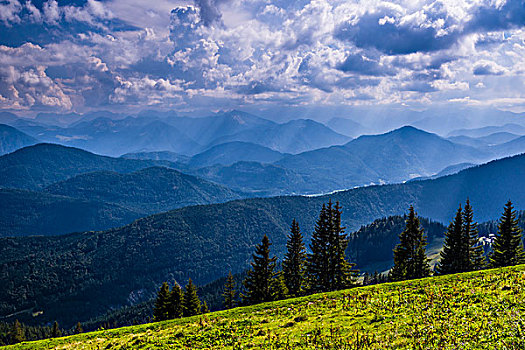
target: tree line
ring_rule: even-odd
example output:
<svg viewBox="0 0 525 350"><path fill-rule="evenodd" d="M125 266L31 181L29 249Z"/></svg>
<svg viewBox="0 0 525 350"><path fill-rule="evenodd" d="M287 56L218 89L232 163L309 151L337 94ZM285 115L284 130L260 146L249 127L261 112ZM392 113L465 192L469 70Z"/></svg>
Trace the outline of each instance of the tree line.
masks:
<svg viewBox="0 0 525 350"><path fill-rule="evenodd" d="M244 305L248 305L317 293L333 291L363 285L428 277L434 274L440 275L507 266L525 263L525 253L516 214L511 201L507 201L498 225L498 231L492 244L492 252L486 257L479 236L472 206L467 198L464 208L460 205L445 234L445 239L437 265L432 269L426 251L426 236L414 208L411 205L405 223L405 228L399 235L399 242L393 250L394 265L387 274L376 273L372 274L364 273L362 282L358 284L359 270L346 259L345 252L348 243L348 239L341 221L342 208L338 202L323 204L313 232L308 253L298 222L294 219L291 224L290 233L287 237L286 253L282 262L282 268L278 269L277 258L271 254L271 243L267 235L264 235L260 244L256 245L251 264L242 285L241 291L236 290L234 276L229 272L223 291L223 305L226 309ZM194 315L204 312L196 292L196 288L190 280L184 291L176 284L170 292L167 282L163 284L159 291L154 309L154 320L161 320Z"/></svg>

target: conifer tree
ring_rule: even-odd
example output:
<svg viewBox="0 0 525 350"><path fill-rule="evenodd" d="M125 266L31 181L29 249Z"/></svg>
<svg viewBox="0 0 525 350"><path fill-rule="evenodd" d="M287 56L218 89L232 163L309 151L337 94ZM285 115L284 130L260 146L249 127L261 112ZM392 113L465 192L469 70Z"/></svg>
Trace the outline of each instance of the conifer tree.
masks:
<svg viewBox="0 0 525 350"><path fill-rule="evenodd" d="M406 226L404 231L400 235L400 243L394 248L394 265L389 274L389 280L396 281L426 277L430 275L430 269L425 249L426 245L426 240L418 218L414 210L413 206L410 205L409 214L406 220Z"/></svg>
<svg viewBox="0 0 525 350"><path fill-rule="evenodd" d="M176 282L171 290L170 294L169 294L167 306L168 319L178 318L182 317L183 311L183 292L180 286Z"/></svg>
<svg viewBox="0 0 525 350"><path fill-rule="evenodd" d="M201 304L197 294L197 289L190 277L187 286L186 284L185 290L183 296L183 316L186 317L192 316L200 314L201 308Z"/></svg>
<svg viewBox="0 0 525 350"><path fill-rule="evenodd" d="M273 294L272 299L275 300L281 300L287 298L289 294L289 292L285 282L284 276L282 272L278 272L275 277L274 279L273 288Z"/></svg>
<svg viewBox="0 0 525 350"><path fill-rule="evenodd" d="M520 264L525 262L525 254L521 234L522 230L519 227L516 218L516 213L510 200L506 204L502 216L498 225L498 232L492 246L492 252L490 256L490 266L495 268Z"/></svg>
<svg viewBox="0 0 525 350"><path fill-rule="evenodd" d="M22 342L26 340L25 335L25 333L20 323L17 318L13 324L13 325L12 329L10 333L10 338L11 344L14 344Z"/></svg>
<svg viewBox="0 0 525 350"><path fill-rule="evenodd" d="M344 232L345 228L342 225L341 219L342 209L337 201L335 206L331 212L331 219L330 240L331 252L330 256L331 260L330 264L333 277L331 290L337 290L352 287L355 283L359 271L352 268L356 265L346 260L346 249L348 245L348 240L347 236ZM331 205L331 200L329 203L329 208Z"/></svg>
<svg viewBox="0 0 525 350"><path fill-rule="evenodd" d="M328 245L329 239L329 219L330 221L328 210L325 204L323 204L313 232L310 246L311 254L308 254L307 259L307 269L308 287L309 291L313 293L329 291L330 287L330 278L329 273L330 259L329 255L330 253Z"/></svg>
<svg viewBox="0 0 525 350"><path fill-rule="evenodd" d="M288 290L289 295L294 296L298 296L302 294L304 289L305 277L306 250L302 235L297 221L294 219L291 226L291 232L288 237L287 246L287 252L283 261L283 273L284 281Z"/></svg>
<svg viewBox="0 0 525 350"><path fill-rule="evenodd" d="M464 236L468 237L469 241L469 271L483 269L485 266L485 259L484 255L483 248L479 241L479 236L477 226L477 222L474 221L473 216L473 210L471 205L469 199L467 199L464 209L463 214L463 224Z"/></svg>
<svg viewBox="0 0 525 350"><path fill-rule="evenodd" d="M77 322L75 329L75 334L78 334L83 333L83 329L81 323L79 322Z"/></svg>
<svg viewBox="0 0 525 350"><path fill-rule="evenodd" d="M210 311L207 305L206 301L203 301L201 309L201 314L205 314L210 312Z"/></svg>
<svg viewBox="0 0 525 350"><path fill-rule="evenodd" d="M309 291L314 293L330 291L349 287L353 285L357 276L358 270L352 270L353 264L348 263L345 256L345 251L349 241L344 233L344 228L341 224L341 208L337 202L334 208L331 201L326 205L323 205L318 219L316 223L310 246L312 253L307 255L307 274Z"/></svg>
<svg viewBox="0 0 525 350"><path fill-rule="evenodd" d="M170 292L168 283L164 282L160 288L155 302L153 313L155 322L161 321L169 319L170 297Z"/></svg>
<svg viewBox="0 0 525 350"><path fill-rule="evenodd" d="M60 329L57 321L55 321L52 328L51 337L55 338L63 336L62 335L62 331Z"/></svg>
<svg viewBox="0 0 525 350"><path fill-rule="evenodd" d="M265 234L260 245L257 244L255 254L252 255L253 261L251 264L251 269L247 272L247 276L243 282L246 293L243 297L243 302L247 304L253 304L270 301L274 300L276 292L276 279L277 275L275 271L276 263L276 257L270 258L270 248L271 244L267 236Z"/></svg>
<svg viewBox="0 0 525 350"><path fill-rule="evenodd" d="M469 252L470 248L470 238L466 233L463 223L463 212L460 204L456 214L455 219L450 223L445 234L445 239L442 251L440 253L440 260L436 268L436 272L442 275L462 272L470 270Z"/></svg>
<svg viewBox="0 0 525 350"><path fill-rule="evenodd" d="M223 293L223 299L224 297L223 305L226 309L230 309L233 308L236 304L236 294L234 277L230 271L227 277Z"/></svg>

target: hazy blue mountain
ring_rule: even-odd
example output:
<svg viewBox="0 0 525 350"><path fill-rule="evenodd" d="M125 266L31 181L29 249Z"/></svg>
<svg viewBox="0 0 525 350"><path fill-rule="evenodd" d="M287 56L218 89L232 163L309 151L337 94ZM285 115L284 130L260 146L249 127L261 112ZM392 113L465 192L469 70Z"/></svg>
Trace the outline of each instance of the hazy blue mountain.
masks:
<svg viewBox="0 0 525 350"><path fill-rule="evenodd" d="M485 141L480 138L476 138L467 136L459 135L461 136L451 136L446 139L457 144L460 144L468 146L482 149L486 149L489 145L489 143Z"/></svg>
<svg viewBox="0 0 525 350"><path fill-rule="evenodd" d="M38 141L32 137L10 126L4 124L0 124L0 155L13 152L18 149L31 145L36 144Z"/></svg>
<svg viewBox="0 0 525 350"><path fill-rule="evenodd" d="M447 167L436 174L431 176L425 177L420 177L409 180L411 181L417 181L431 179L435 179L444 176L455 174L465 169L476 166L478 164L470 163L462 163L458 164L455 164Z"/></svg>
<svg viewBox="0 0 525 350"><path fill-rule="evenodd" d="M217 165L193 170L192 173L198 176L224 185L234 190L249 193L253 196L266 196L286 194L293 194L295 189L302 192L295 193L303 193L302 190L315 187L308 184L303 177L298 174L293 170L270 164L264 164L256 162L250 162L243 161L227 166Z"/></svg>
<svg viewBox="0 0 525 350"><path fill-rule="evenodd" d="M191 205L218 203L241 198L241 196L227 188L193 176L187 175L175 170L161 167L152 167L125 174L108 171L102 171L78 175L74 177L48 186L44 191L51 194L67 196L83 199L116 204L120 206L143 215L156 213Z"/></svg>
<svg viewBox="0 0 525 350"><path fill-rule="evenodd" d="M0 123L10 125L10 124L18 119L18 117L16 114L9 112L4 111L0 111Z"/></svg>
<svg viewBox="0 0 525 350"><path fill-rule="evenodd" d="M465 162L479 163L490 158L491 154L474 148L453 143L438 136L412 127L404 127L385 134L361 136L343 146L331 147L289 156L274 164L293 170L307 179L308 184L318 183L317 192L325 192L338 189L343 189L373 183L403 182L411 178L432 175L450 165Z"/></svg>
<svg viewBox="0 0 525 350"><path fill-rule="evenodd" d="M339 117L333 117L325 124L333 130L341 134L349 137L354 138L363 134L366 133L366 129L360 124L350 119L343 118Z"/></svg>
<svg viewBox="0 0 525 350"><path fill-rule="evenodd" d="M133 211L114 204L110 204L94 200L73 198L46 193L12 189L0 189L0 237L11 236L44 235L55 235L90 230L101 230L124 225L140 217L139 213Z"/></svg>
<svg viewBox="0 0 525 350"><path fill-rule="evenodd" d="M72 127L59 130L60 134L54 130L50 130L43 139L50 142L60 143L82 148L92 152L114 156L118 156L122 154L147 151L171 151L184 154L192 154L202 147L196 142L178 129L159 120L153 120L145 118L137 118L129 117L121 120L115 120L108 118L100 118L79 123Z"/></svg>
<svg viewBox="0 0 525 350"><path fill-rule="evenodd" d="M215 146L197 155L193 156L189 162L189 167L198 168L220 164L221 165L231 165L240 161L251 161L263 163L272 163L281 159L286 155L266 147L248 142L234 141Z"/></svg>
<svg viewBox="0 0 525 350"><path fill-rule="evenodd" d="M131 153L127 153L121 156L121 158L131 159L150 160L163 160L172 162L177 163L189 163L190 157L173 152L167 151L157 151L155 152L145 152Z"/></svg>
<svg viewBox="0 0 525 350"><path fill-rule="evenodd" d="M212 145L235 141L239 141L255 143L269 148L282 153L290 153L294 154L323 147L327 147L333 145L343 144L350 139L346 136L339 134L322 124L308 119L301 119L292 121L282 124L276 124L265 127L259 127L215 139Z"/></svg>
<svg viewBox="0 0 525 350"><path fill-rule="evenodd" d="M482 137L501 132L506 132L521 135L525 135L525 127L514 123L510 123L500 126L488 126L479 128L467 129L458 129L453 131L448 134L448 136L458 136L462 135L476 138L477 137Z"/></svg>
<svg viewBox="0 0 525 350"><path fill-rule="evenodd" d="M292 219L297 219L308 241L321 206L330 198L343 206L342 222L350 232L381 217L404 214L412 203L419 215L447 223L451 220L458 205L470 197L477 222L498 218L504 204L510 197L518 209L525 208L525 154L464 170L457 174L431 180L392 185L365 187L318 197L294 196L238 200L220 204L187 207L141 219L123 227L101 232L88 232L55 237L25 237L0 239L0 287L0 315L36 306L44 311L41 321L56 320L72 323L104 312L111 307L127 304L130 296L154 293L160 282L167 280L183 282L190 276L199 284L210 282L230 271L239 273L248 267L255 244L259 243L263 234L268 234L273 244L272 251L281 259L285 251L286 236ZM389 257L377 257L358 268L365 270L382 262ZM378 242L378 249L388 250L392 242L386 239ZM399 229L390 230L390 235L398 234ZM27 291L22 294L14 292L20 290Z"/></svg>
<svg viewBox="0 0 525 350"><path fill-rule="evenodd" d="M211 116L199 118L179 117L166 118L164 121L185 132L185 134L197 141L202 145L219 144L215 140L244 131L253 129L257 130L268 127L278 125L275 123L248 113L234 110L229 112L221 113Z"/></svg>
<svg viewBox="0 0 525 350"><path fill-rule="evenodd" d="M494 146L492 148L494 152L501 156L513 155L518 154L525 153L525 136L520 137L508 142Z"/></svg>
<svg viewBox="0 0 525 350"><path fill-rule="evenodd" d="M107 157L94 154L80 149L53 144L38 144L33 146L26 147L9 154L0 157L0 188L5 187L25 189L42 189L53 183L84 173L104 170L125 173L131 172L156 165L169 165L169 162L140 160Z"/></svg>
<svg viewBox="0 0 525 350"><path fill-rule="evenodd" d="M498 132L486 136L480 137L478 139L490 145L495 145L504 143L509 142L521 136L519 135L508 132Z"/></svg>

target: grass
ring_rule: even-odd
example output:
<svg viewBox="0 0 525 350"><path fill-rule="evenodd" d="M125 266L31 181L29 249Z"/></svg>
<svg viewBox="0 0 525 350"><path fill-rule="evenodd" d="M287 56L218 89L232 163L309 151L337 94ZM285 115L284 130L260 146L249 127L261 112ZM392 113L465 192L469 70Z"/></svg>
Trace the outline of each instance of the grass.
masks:
<svg viewBox="0 0 525 350"><path fill-rule="evenodd" d="M217 312L189 318L82 334L68 337L18 344L6 349L253 349L377 349L394 348L419 349L525 349L525 265L513 267L356 288L349 290L321 294Z"/></svg>

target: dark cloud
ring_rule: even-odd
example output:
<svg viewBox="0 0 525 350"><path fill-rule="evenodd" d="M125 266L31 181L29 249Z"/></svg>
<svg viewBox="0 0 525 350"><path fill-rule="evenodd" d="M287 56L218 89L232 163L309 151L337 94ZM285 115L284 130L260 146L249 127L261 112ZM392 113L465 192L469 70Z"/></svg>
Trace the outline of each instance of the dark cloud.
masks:
<svg viewBox="0 0 525 350"><path fill-rule="evenodd" d="M473 74L476 75L502 75L504 72L502 68L490 62L485 62L476 65L473 70Z"/></svg>
<svg viewBox="0 0 525 350"><path fill-rule="evenodd" d="M339 27L336 31L336 37L341 40L351 41L358 47L362 48L375 49L391 55L408 54L418 52L428 52L435 51L450 47L457 39L457 35L451 34L438 37L436 29L429 27L426 28L409 25L400 25L388 22L381 24L380 21L386 14L369 14L362 17L356 25L349 24L345 24Z"/></svg>
<svg viewBox="0 0 525 350"><path fill-rule="evenodd" d="M480 8L474 13L473 18L467 25L464 33L494 31L505 30L513 28L525 26L525 0L507 0L504 5L498 8L485 6Z"/></svg>
<svg viewBox="0 0 525 350"><path fill-rule="evenodd" d="M509 0L501 7L483 6L475 10L471 20L456 29L451 30L451 25L460 23L450 22L446 13L442 12L442 7L433 7L430 12L425 14L433 21L441 18L449 30L446 34L440 33L433 27L416 25L409 23L399 24L399 21L382 20L387 16L392 19L396 18L395 14L385 11L362 16L356 24L346 23L337 28L335 35L338 39L352 42L358 47L378 50L391 55L409 54L419 52L433 52L449 48L462 37L468 34L504 30L525 26L525 0Z"/></svg>
<svg viewBox="0 0 525 350"><path fill-rule="evenodd" d="M347 57L344 62L336 67L340 70L346 72L359 73L357 74L376 76L395 75L395 71L391 68L380 65L378 61L373 59L368 58L360 54L352 54Z"/></svg>
<svg viewBox="0 0 525 350"><path fill-rule="evenodd" d="M195 0L195 4L200 10L200 16L202 21L205 26L209 26L213 24L222 24L222 15L219 9L220 4L228 2L230 0Z"/></svg>

